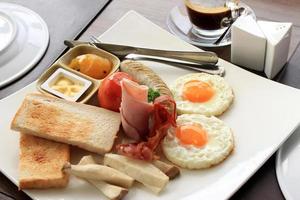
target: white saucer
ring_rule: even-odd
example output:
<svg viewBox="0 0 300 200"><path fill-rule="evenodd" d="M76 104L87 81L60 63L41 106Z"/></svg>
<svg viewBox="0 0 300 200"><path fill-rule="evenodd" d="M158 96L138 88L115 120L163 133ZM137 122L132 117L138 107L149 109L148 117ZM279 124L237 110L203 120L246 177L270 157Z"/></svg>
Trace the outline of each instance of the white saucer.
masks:
<svg viewBox="0 0 300 200"><path fill-rule="evenodd" d="M287 200L296 200L300 198L300 191L299 187L300 177L300 128L296 129L292 136L286 141L278 151L277 153L276 164L276 172L278 181L283 194Z"/></svg>
<svg viewBox="0 0 300 200"><path fill-rule="evenodd" d="M197 46L206 47L217 47L226 46L231 44L231 34L229 33L225 36L223 40L218 44L212 44L217 40L215 39L201 38L191 32L192 25L187 15L187 13L184 5L180 3L180 5L174 7L169 14L167 20L167 25L170 30L173 34L178 36L182 39L189 43ZM256 17L253 10L248 6L244 3L240 2L240 6L245 8L245 12L247 15L251 15L255 20L257 18Z"/></svg>
<svg viewBox="0 0 300 200"><path fill-rule="evenodd" d="M0 88L10 83L23 75L31 69L40 59L44 54L48 46L49 40L49 32L46 24L38 14L29 9L19 5L10 3L1 3L0 4Z"/></svg>

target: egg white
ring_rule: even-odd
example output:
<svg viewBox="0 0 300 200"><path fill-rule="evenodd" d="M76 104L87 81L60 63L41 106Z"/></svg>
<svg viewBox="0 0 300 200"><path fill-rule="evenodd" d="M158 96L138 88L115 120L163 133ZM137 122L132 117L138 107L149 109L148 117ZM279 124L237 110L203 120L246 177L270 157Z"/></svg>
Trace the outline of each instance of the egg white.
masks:
<svg viewBox="0 0 300 200"><path fill-rule="evenodd" d="M220 115L227 110L233 101L234 97L232 88L229 85L225 80L225 79L221 77L216 75L212 75L204 73L194 73L190 74L177 78L172 86L171 84L171 90L177 105L177 110L178 114L202 114L208 116L216 116ZM192 102L187 100L182 97L183 93L184 84L192 80L197 80L205 82L211 85L214 91L214 95L211 99L205 102Z"/></svg>
<svg viewBox="0 0 300 200"><path fill-rule="evenodd" d="M201 147L197 147L193 145L188 145L182 144L175 134L175 129L169 129L167 136L163 139L162 148L166 158L175 164L183 168L192 169L199 169L208 168L221 162L231 153L234 147L234 141L232 132L230 128L226 126L224 122L214 116L208 117L198 114L184 114L177 117L177 126L191 124L200 125L206 131L208 140L206 144Z"/></svg>

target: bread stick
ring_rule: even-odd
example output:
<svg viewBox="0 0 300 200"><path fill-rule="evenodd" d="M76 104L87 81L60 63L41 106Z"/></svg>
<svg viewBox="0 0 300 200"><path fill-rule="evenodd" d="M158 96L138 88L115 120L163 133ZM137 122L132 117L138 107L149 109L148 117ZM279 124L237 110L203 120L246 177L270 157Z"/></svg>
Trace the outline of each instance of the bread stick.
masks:
<svg viewBox="0 0 300 200"><path fill-rule="evenodd" d="M98 180L94 180L86 179L87 181L93 185L98 189L107 197L112 200L119 200L123 198L128 192L129 191L125 188L113 185L110 184L103 181ZM79 165L93 164L97 164L96 163L94 159L90 154L89 156L85 156L80 160Z"/></svg>
<svg viewBox="0 0 300 200"><path fill-rule="evenodd" d="M109 167L101 165L94 164L78 165L71 165L70 163L66 163L63 168L63 170L69 173L79 177L81 178L93 180L100 180L123 187L127 188L131 187L134 181L134 179L127 175L119 171Z"/></svg>

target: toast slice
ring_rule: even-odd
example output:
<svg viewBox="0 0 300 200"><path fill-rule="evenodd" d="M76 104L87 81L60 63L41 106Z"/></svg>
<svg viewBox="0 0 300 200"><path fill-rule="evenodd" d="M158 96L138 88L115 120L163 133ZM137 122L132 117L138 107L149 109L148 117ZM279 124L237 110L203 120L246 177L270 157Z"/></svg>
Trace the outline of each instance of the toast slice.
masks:
<svg viewBox="0 0 300 200"><path fill-rule="evenodd" d="M47 139L69 144L77 146L92 152L103 154L111 150L112 147L120 126L121 122L119 113L93 106L72 102L57 98L41 94L28 94L25 98L21 106L13 119L11 126L12 129L23 133L30 134Z"/></svg>
<svg viewBox="0 0 300 200"><path fill-rule="evenodd" d="M19 172L19 189L31 189L35 188L37 189L57 187L65 187L68 183L68 175L63 172L62 169L63 165L70 160L70 152L69 145L55 142L44 139L26 134L20 134L20 149Z"/></svg>

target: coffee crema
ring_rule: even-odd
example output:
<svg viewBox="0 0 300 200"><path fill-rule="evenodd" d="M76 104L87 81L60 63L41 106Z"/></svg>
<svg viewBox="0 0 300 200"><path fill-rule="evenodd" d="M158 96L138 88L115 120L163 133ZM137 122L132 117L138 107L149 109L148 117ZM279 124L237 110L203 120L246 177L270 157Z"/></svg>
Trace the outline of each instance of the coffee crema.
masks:
<svg viewBox="0 0 300 200"><path fill-rule="evenodd" d="M225 6L221 7L205 7L200 5L196 5L191 3L187 0L185 0L185 3L190 20L193 24L199 28L207 30L216 30L222 28L222 20L226 18L231 18L231 10Z"/></svg>

